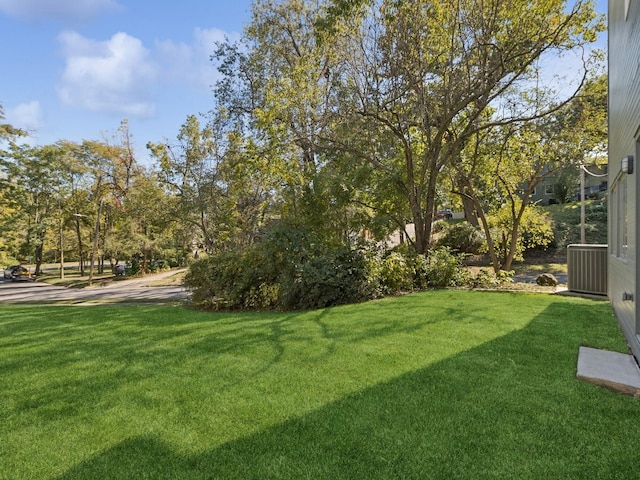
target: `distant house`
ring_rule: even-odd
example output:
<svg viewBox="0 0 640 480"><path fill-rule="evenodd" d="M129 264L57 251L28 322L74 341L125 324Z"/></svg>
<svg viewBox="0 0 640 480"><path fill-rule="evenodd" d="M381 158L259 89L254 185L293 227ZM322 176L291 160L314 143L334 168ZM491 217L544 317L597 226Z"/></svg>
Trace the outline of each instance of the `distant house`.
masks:
<svg viewBox="0 0 640 480"><path fill-rule="evenodd" d="M607 193L607 166L594 166L587 166L587 171L594 175L585 174L585 198L589 199L602 198ZM547 205L559 203L555 191L555 184L557 183L558 173L553 173L544 179L535 189L531 198L531 202L541 205ZM574 190L571 193L571 197L570 201L576 201L580 200L580 189L578 177L578 172L576 167L576 182Z"/></svg>
<svg viewBox="0 0 640 480"><path fill-rule="evenodd" d="M640 299L637 290L639 279L637 240L640 226L639 217L640 211L637 207L638 177L637 164L640 151L640 0L610 0L608 8L609 26L609 153L609 175L608 294L619 323L635 357L640 360L640 316L636 304Z"/></svg>

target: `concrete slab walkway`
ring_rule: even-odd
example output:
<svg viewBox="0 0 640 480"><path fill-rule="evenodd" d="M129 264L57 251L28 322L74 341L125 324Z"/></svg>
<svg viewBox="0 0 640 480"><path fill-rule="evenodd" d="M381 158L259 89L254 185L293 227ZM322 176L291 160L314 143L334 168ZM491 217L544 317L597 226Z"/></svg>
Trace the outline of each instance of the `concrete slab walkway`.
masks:
<svg viewBox="0 0 640 480"><path fill-rule="evenodd" d="M581 346L579 350L577 370L577 378L598 385L629 395L640 397L640 369L632 355L609 351L602 350Z"/></svg>

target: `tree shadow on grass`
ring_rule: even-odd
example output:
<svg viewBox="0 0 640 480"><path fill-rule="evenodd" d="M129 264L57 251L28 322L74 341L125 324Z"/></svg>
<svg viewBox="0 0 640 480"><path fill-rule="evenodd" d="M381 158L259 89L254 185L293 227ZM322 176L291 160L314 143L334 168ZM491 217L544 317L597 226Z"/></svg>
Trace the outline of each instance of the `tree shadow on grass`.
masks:
<svg viewBox="0 0 640 480"><path fill-rule="evenodd" d="M215 386L218 392L252 377L261 375L279 363L285 354L312 356L315 360L332 357L338 344L351 345L398 333L412 334L428 323L423 317L406 314L397 320L376 316L382 305L374 303L367 307L356 306L354 312L373 312L357 320L341 312L342 322L331 321L330 309L303 313L223 314L188 311L187 315L176 314L176 310L152 308L92 307L88 317L84 308L48 307L45 318L26 320L34 311L31 307L10 309L15 319L7 318L0 325L0 330L4 335L1 345L20 353L14 356L0 357L0 366L3 372L24 372L25 381L16 384L26 401L18 407L50 419L58 415L75 415L83 402L86 409L96 402L107 404L128 386L146 380L152 374L180 375L185 364L194 370L207 369L212 377L229 379L226 384ZM256 361L253 366L242 364L235 370L231 360L239 357ZM448 316L440 315L434 322L444 320Z"/></svg>
<svg viewBox="0 0 640 480"><path fill-rule="evenodd" d="M551 304L524 328L431 365L352 394L316 410L198 454L185 454L154 435L133 437L67 470L58 480L98 478L120 480L136 478L161 479L427 479L596 479L635 478L640 454L629 442L640 435L640 402L574 379L578 347L583 344L601 348L620 348L620 335L610 316L605 319L593 318L594 312L604 312L590 304Z"/></svg>

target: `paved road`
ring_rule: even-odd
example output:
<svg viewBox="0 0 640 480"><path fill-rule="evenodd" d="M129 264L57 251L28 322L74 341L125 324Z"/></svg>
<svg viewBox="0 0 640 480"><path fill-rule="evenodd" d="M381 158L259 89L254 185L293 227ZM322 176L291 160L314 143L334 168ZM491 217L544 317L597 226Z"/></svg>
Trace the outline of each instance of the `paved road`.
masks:
<svg viewBox="0 0 640 480"><path fill-rule="evenodd" d="M175 275L178 271L171 271L149 276L118 281L105 286L95 286L79 289L74 289L37 282L13 282L9 280L0 279L0 304L19 303L69 303L78 304L124 302L143 302L164 303L188 300L188 292L181 286L148 286L153 282L164 277Z"/></svg>

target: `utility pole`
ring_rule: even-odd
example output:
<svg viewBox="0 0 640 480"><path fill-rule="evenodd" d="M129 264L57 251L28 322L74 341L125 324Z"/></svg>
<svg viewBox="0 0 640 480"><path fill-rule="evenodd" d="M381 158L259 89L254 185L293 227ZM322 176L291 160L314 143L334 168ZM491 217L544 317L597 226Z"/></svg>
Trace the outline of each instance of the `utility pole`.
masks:
<svg viewBox="0 0 640 480"><path fill-rule="evenodd" d="M581 204L580 215L581 213L580 241L581 245L586 243L585 228L585 167L581 163L580 168L580 192Z"/></svg>

